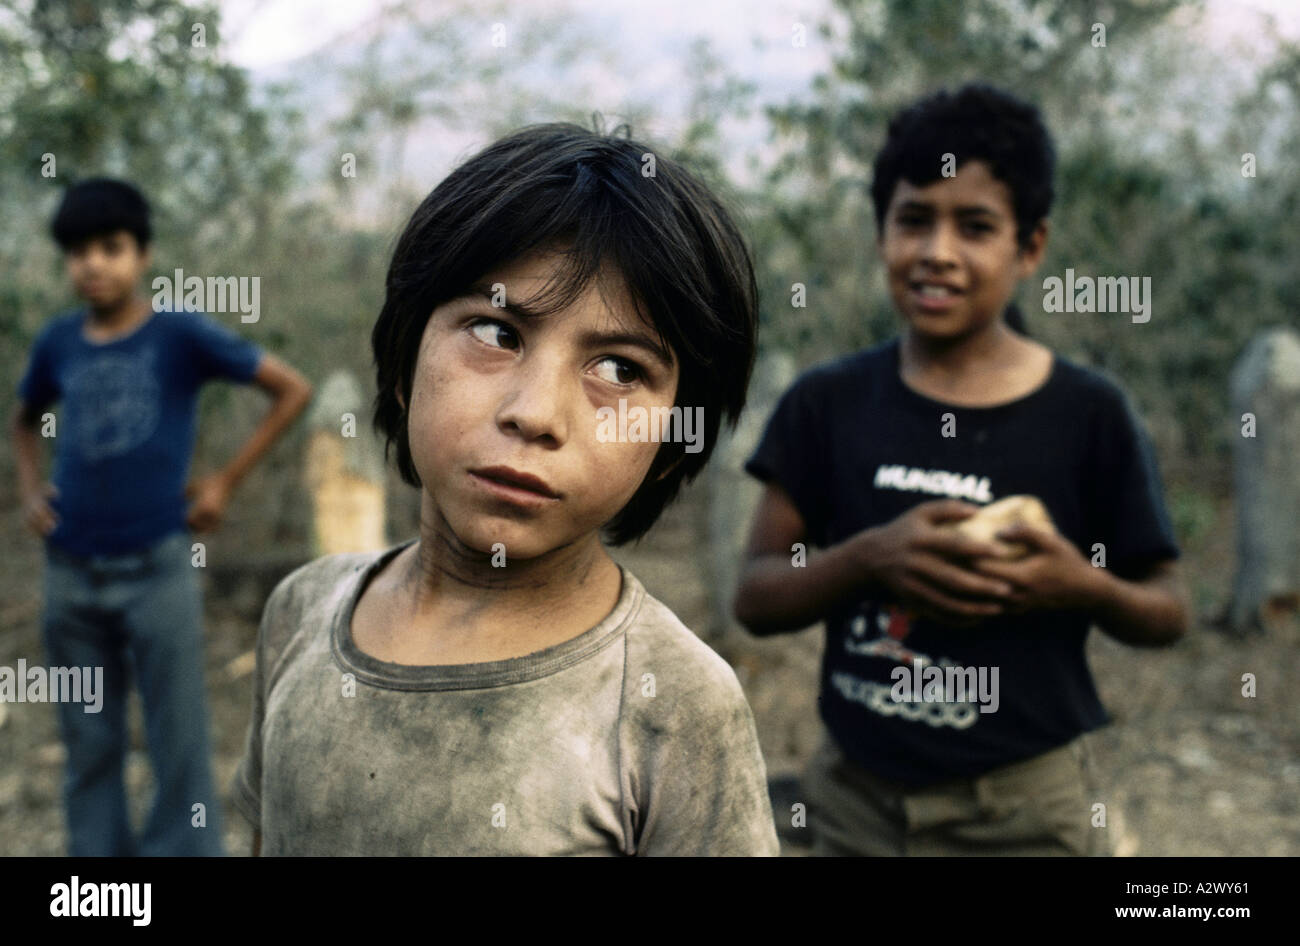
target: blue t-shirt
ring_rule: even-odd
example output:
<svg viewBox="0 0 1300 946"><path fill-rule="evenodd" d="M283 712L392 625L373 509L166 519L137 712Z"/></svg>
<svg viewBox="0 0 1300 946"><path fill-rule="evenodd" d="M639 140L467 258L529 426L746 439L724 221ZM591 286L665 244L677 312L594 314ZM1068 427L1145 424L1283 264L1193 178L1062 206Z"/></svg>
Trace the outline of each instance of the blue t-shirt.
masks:
<svg viewBox="0 0 1300 946"><path fill-rule="evenodd" d="M900 339L896 339L807 371L783 397L745 470L784 488L806 521L809 543L828 548L864 529L887 523L923 501L955 497L981 506L1008 495L1031 494L1043 501L1057 528L1091 562L1095 542L1104 544L1107 568L1120 577L1131 577L1156 561L1180 557L1163 500L1154 453L1122 390L1099 373L1055 356L1049 379L1019 400L992 407L963 407L936 401L910 389L900 378ZM820 715L847 756L872 773L916 787L955 777L970 777L1048 751L1109 722L1087 664L1084 646L1091 623L1082 611L1038 611L998 618L964 629L920 618L910 620L896 601L865 598L825 616L827 631L819 700ZM998 668L998 708L983 714L977 702L894 701L895 667ZM943 437L945 413L954 415L957 437Z"/></svg>
<svg viewBox="0 0 1300 946"><path fill-rule="evenodd" d="M246 384L252 380L263 351L201 312L158 311L128 335L98 345L81 334L87 313L84 308L53 318L38 336L17 394L36 413L58 401L52 481L59 493L50 503L60 521L46 541L77 555L124 554L140 550L186 526L187 499L183 494L194 444L197 393L204 382L219 377Z"/></svg>

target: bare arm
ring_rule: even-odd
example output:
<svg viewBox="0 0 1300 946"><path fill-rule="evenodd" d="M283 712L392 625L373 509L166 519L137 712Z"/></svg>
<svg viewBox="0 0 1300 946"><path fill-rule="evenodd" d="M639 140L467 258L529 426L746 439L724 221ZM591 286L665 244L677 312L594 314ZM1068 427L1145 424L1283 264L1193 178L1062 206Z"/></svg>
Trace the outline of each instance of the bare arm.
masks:
<svg viewBox="0 0 1300 946"><path fill-rule="evenodd" d="M1157 564L1140 580L1124 580L1101 568L1095 569L1097 580L1092 600L1091 611L1093 619L1104 633L1121 642L1136 646L1158 647L1173 644L1187 632L1189 611L1186 590L1174 561L1166 560Z"/></svg>
<svg viewBox="0 0 1300 946"><path fill-rule="evenodd" d="M824 551L807 550L805 565L795 566L793 544L807 542L806 523L786 491L774 484L768 484L760 501L747 550L746 561L733 603L733 614L753 633L761 636L797 630L822 620L835 607L886 589L920 611L956 624L1000 614L1002 606L987 599L1002 597L1006 590L1003 583L954 564L952 558L989 555L991 546L935 528L939 520L964 518L977 510L975 506L950 500L921 504L885 526L869 528Z"/></svg>
<svg viewBox="0 0 1300 946"><path fill-rule="evenodd" d="M305 408L312 396L312 386L302 375L274 355L265 354L259 363L253 382L274 398L271 406L259 426L250 436L238 454L221 472L232 490Z"/></svg>
<svg viewBox="0 0 1300 946"><path fill-rule="evenodd" d="M233 490L252 467L269 449L307 405L312 397L312 388L305 378L284 362L272 355L266 353L259 363L253 381L272 397L273 401L267 413L233 460L222 470L214 474L197 478L187 486L186 493L195 500L187 515L188 525L197 532L210 531L218 526Z"/></svg>
<svg viewBox="0 0 1300 946"><path fill-rule="evenodd" d="M805 567L793 566L794 544L808 541L804 519L784 489L769 483L764 489L751 530L744 568L733 599L733 613L737 620L753 633L761 636L793 631L814 624L838 603L855 593L860 593L865 585L867 570L860 542L846 542L825 551L816 550L808 555Z"/></svg>
<svg viewBox="0 0 1300 946"><path fill-rule="evenodd" d="M11 437L14 443L20 494L26 496L36 491L39 486L39 470L40 454L38 444L40 439L37 431L38 419L28 403L21 402L13 410L10 420Z"/></svg>
<svg viewBox="0 0 1300 946"><path fill-rule="evenodd" d="M37 432L39 420L31 406L24 402L19 404L11 414L10 431L14 446L15 458L24 522L39 535L48 535L57 523L57 518L47 502L48 497L53 488L42 486L40 475L40 437Z"/></svg>

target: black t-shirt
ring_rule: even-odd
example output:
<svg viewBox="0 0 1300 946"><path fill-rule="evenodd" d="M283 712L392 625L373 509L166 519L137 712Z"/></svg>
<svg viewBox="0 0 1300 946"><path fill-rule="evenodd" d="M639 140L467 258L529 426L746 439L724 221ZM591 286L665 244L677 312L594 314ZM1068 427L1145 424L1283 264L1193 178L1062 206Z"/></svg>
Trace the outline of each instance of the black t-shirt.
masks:
<svg viewBox="0 0 1300 946"><path fill-rule="evenodd" d="M1164 505L1155 455L1122 390L1100 374L1056 356L1047 382L1021 399L991 407L963 407L933 400L909 388L901 379L897 339L811 369L800 377L779 403L746 472L785 488L806 522L810 544L830 548L862 530L889 522L921 502L952 497L982 505L1013 494L1031 494L1041 499L1059 530L1092 562L1096 542L1104 545L1105 565L1118 577L1136 576L1157 561L1180 557ZM819 704L822 718L848 757L870 771L913 787L976 774L1048 751L1108 722L1083 651L1090 620L1080 611L1035 611L959 629L921 618L909 620L894 601L866 599L828 615ZM964 667L997 670L997 711L981 713L979 703L944 700L901 702L891 698L895 667ZM945 422L955 422L956 436L945 437Z"/></svg>

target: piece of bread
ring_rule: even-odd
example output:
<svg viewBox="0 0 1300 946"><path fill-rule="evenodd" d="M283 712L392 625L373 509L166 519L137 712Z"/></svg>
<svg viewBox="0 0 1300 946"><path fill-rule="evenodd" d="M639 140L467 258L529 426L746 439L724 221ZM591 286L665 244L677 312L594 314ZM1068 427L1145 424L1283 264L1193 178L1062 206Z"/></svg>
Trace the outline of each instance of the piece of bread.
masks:
<svg viewBox="0 0 1300 946"><path fill-rule="evenodd" d="M990 543L998 550L996 557L1009 560L1021 559L1033 549L1025 543L1004 541L995 537L1001 530L1020 524L1055 534L1057 530L1041 501L1030 495L1012 495L1004 498L982 508L976 513L964 520L945 523L939 527L952 529L969 538Z"/></svg>

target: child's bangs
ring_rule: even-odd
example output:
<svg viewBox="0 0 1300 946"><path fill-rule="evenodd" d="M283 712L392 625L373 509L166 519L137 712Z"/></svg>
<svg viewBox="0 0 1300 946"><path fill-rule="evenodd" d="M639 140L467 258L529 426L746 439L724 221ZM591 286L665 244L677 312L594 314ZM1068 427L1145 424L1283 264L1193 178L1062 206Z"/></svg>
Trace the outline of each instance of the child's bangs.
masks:
<svg viewBox="0 0 1300 946"><path fill-rule="evenodd" d="M654 242L637 209L610 198L606 184L597 181L582 166L571 188L554 202L532 198L525 203L525 208L550 208L541 219L533 220L527 209L505 208L499 221L484 228L498 246L520 247L516 259L536 253L544 254L555 268L540 289L525 298L513 300L531 313L544 317L572 306L593 283L608 307L613 310L621 287L638 318L655 333L660 344L673 355L685 342L666 305L654 305L665 295L665 286L674 280L673 268L662 244Z"/></svg>

